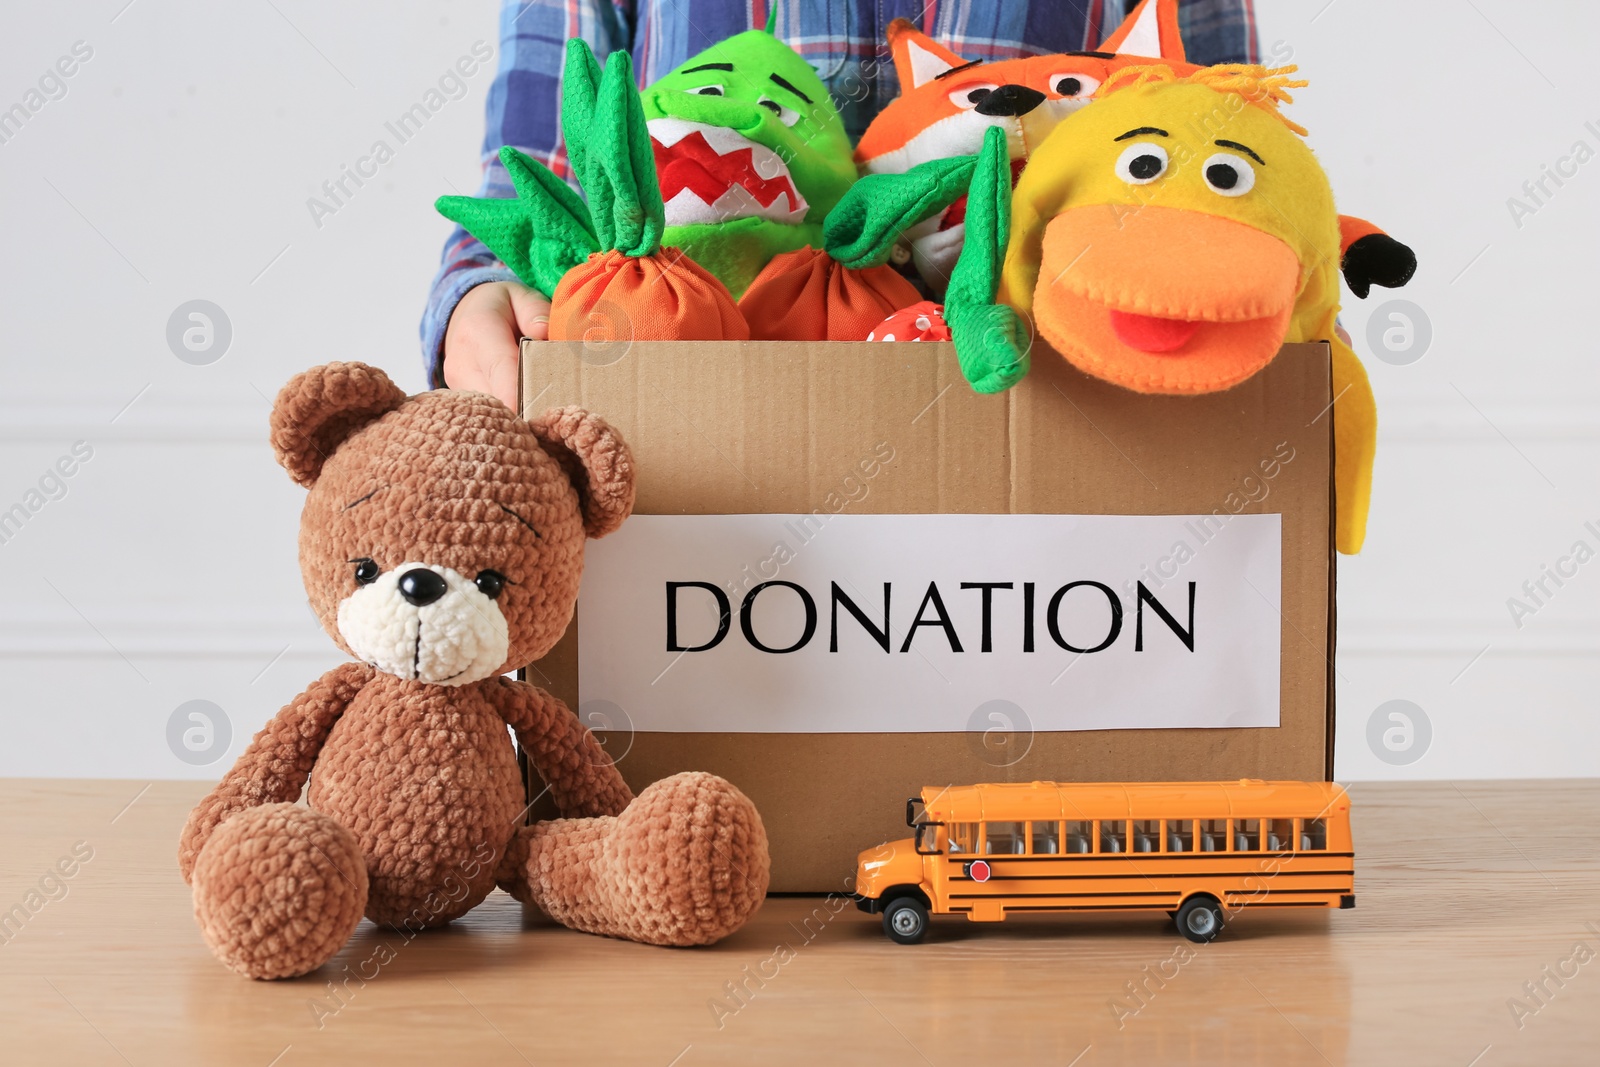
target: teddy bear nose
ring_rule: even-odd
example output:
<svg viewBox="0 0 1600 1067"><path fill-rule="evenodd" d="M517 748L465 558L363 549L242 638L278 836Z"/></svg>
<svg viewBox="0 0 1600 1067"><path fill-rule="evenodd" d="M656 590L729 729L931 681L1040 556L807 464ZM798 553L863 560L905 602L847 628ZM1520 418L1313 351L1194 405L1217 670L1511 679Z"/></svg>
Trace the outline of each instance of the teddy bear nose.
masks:
<svg viewBox="0 0 1600 1067"><path fill-rule="evenodd" d="M448 587L444 578L433 570L422 568L417 568L408 571L401 575L397 583L399 591L406 601L417 606L425 606L439 600L446 592Z"/></svg>

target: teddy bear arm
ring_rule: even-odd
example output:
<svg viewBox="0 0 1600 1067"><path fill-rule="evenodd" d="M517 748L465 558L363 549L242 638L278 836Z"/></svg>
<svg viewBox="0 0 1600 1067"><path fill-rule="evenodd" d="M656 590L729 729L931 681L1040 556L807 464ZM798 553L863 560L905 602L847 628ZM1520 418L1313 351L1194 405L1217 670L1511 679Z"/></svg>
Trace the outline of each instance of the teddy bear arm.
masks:
<svg viewBox="0 0 1600 1067"><path fill-rule="evenodd" d="M548 787L562 817L618 816L631 802L634 796L613 763L611 757L563 702L531 684L502 677L494 679L489 690L491 702L515 732L519 743Z"/></svg>
<svg viewBox="0 0 1600 1067"><path fill-rule="evenodd" d="M238 812L262 805L297 800L320 751L335 722L372 675L372 669L364 664L346 663L326 673L280 711L258 732L234 765L189 816L180 839L179 863L182 876L188 883L198 855L217 827Z"/></svg>

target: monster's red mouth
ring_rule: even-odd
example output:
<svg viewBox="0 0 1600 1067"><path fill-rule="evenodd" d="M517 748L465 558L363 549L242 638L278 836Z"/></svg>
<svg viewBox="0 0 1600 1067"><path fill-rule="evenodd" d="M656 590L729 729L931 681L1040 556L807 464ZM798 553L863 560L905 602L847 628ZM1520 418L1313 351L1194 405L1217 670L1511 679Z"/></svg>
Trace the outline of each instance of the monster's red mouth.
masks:
<svg viewBox="0 0 1600 1067"><path fill-rule="evenodd" d="M802 222L808 209L780 155L728 128L664 117L647 122L666 213L666 225L717 224L744 217L757 216L785 223Z"/></svg>

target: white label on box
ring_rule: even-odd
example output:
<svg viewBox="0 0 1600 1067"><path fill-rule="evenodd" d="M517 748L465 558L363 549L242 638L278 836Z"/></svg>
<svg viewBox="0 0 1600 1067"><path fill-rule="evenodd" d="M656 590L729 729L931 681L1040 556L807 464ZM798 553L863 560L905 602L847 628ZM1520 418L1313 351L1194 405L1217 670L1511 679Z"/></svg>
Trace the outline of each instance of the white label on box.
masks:
<svg viewBox="0 0 1600 1067"><path fill-rule="evenodd" d="M589 545L579 604L580 693L584 708L644 732L907 732L1272 727L1279 725L1281 525L1280 515L1130 516L982 515L779 515L633 516L613 535Z"/></svg>

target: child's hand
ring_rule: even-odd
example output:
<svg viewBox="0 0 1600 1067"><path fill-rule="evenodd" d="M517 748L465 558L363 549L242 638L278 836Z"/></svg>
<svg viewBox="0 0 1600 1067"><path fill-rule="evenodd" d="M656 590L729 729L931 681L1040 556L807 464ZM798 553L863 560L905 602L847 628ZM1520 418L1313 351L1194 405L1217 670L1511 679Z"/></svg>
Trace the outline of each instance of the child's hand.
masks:
<svg viewBox="0 0 1600 1067"><path fill-rule="evenodd" d="M550 304L543 295L512 280L479 284L468 291L454 309L445 332L443 374L447 387L489 393L516 410L519 340L524 337L536 340L547 340Z"/></svg>

